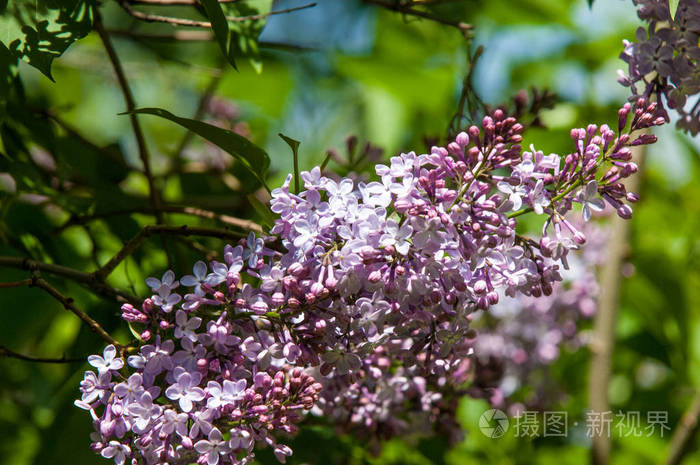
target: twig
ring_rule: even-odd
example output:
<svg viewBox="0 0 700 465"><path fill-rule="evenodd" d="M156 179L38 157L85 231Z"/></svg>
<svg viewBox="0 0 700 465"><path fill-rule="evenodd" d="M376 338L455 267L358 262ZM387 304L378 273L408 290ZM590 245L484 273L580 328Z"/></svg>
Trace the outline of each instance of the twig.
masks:
<svg viewBox="0 0 700 465"><path fill-rule="evenodd" d="M212 211L195 207L172 205L161 205L160 210L164 212L185 214L193 216L215 220L230 226L237 227L247 231L252 231L260 233L264 232L263 228L255 222L223 214L219 214ZM136 213L151 214L155 214L155 210L151 207L136 207L133 208L100 213L94 215L78 217L72 217L62 225L56 229L56 232L60 232L71 226L82 225L92 221L115 216L128 215Z"/></svg>
<svg viewBox="0 0 700 465"><path fill-rule="evenodd" d="M167 6L188 5L192 5L192 6L200 4L200 2L195 0L129 0L129 3L136 4L141 4L153 6ZM218 3L235 3L241 0L218 0Z"/></svg>
<svg viewBox="0 0 700 465"><path fill-rule="evenodd" d="M214 36L211 31L197 30L176 30L170 34L161 34L141 32L135 32L130 30L112 29L106 29L107 33L113 36L123 37L136 40L176 41L210 41L214 39Z"/></svg>
<svg viewBox="0 0 700 465"><path fill-rule="evenodd" d="M626 249L630 226L630 222L616 216L611 220L610 237L607 247L607 259L600 272L600 293L598 299L598 309L595 316L593 334L591 343L592 357L590 365L589 382L589 407L593 412L598 413L606 412L610 410L608 394L612 365L611 361L615 340L615 326L621 276L622 263L626 253ZM611 438L605 434L593 435L591 454L591 465L606 465L610 462ZM626 186L628 190L634 192L638 190L641 173L627 179ZM644 145L634 149L634 156L641 170L644 159Z"/></svg>
<svg viewBox="0 0 700 465"><path fill-rule="evenodd" d="M207 237L238 239L244 237L240 232L211 228L180 226L158 225L150 225L144 227L135 237L128 241L118 253L97 271L94 274L97 279L105 279L123 260L137 249L151 236L155 234L166 234L180 236L189 236L193 235Z"/></svg>
<svg viewBox="0 0 700 465"><path fill-rule="evenodd" d="M30 362L43 363L57 364L62 363L69 363L84 362L87 358L66 358L65 356L60 358L53 358L35 357L22 354L13 351L3 346L0 346L0 357L8 357Z"/></svg>
<svg viewBox="0 0 700 465"><path fill-rule="evenodd" d="M457 109L450 122L447 137L448 140L455 137L460 128L462 120L465 116L465 103L469 112L469 120L473 119L478 107L483 108L483 103L473 88L472 81L477 62L483 53L483 46L478 46L473 55L471 52L471 48L468 43L467 50L467 56L469 68L463 80L461 93L459 99Z"/></svg>
<svg viewBox="0 0 700 465"><path fill-rule="evenodd" d="M120 350L123 346L101 327L102 326L84 312L75 306L72 298L69 298L63 295L42 278L34 276L30 281L29 287L39 287L60 302L66 310L70 311L87 324L89 328L107 342L114 345Z"/></svg>
<svg viewBox="0 0 700 465"><path fill-rule="evenodd" d="M227 17L228 21L235 22L264 19L269 16L290 13L306 9L315 7L317 4L317 2L312 2L307 4L289 8L281 10L274 10L267 13L263 13L254 15L235 17Z"/></svg>
<svg viewBox="0 0 700 465"><path fill-rule="evenodd" d="M166 23L177 26L197 27L211 29L211 23L209 22L172 17L146 13L133 9L126 1L120 1L119 4L128 14L137 19L148 22L157 22Z"/></svg>
<svg viewBox="0 0 700 465"><path fill-rule="evenodd" d="M679 422L674 432L670 443L668 456L665 463L667 465L679 465L688 451L690 443L696 434L700 425L699 416L700 418L700 391L697 391L690 405Z"/></svg>
<svg viewBox="0 0 700 465"><path fill-rule="evenodd" d="M438 23L456 28L466 37L473 28L470 24L458 21L454 21L435 16L427 12L413 8L409 5L396 2L392 2L388 0L363 0L367 3L373 4L397 12L430 20Z"/></svg>
<svg viewBox="0 0 700 465"><path fill-rule="evenodd" d="M38 270L44 272L64 277L81 284L95 294L115 299L119 302L129 302L133 304L137 304L143 300L106 284L104 280L98 279L95 275L59 265L40 262L32 259L19 257L0 256L0 266L25 270L32 271Z"/></svg>
<svg viewBox="0 0 700 465"><path fill-rule="evenodd" d="M166 23L177 26L181 26L205 28L210 29L212 24L207 21L202 21L147 13L136 10L127 2L123 0L119 2L122 7L128 14L137 19L148 22L159 22ZM253 21L263 19L269 16L289 13L309 8L316 6L316 1L308 4L282 10L276 10L265 13L253 15L234 17L226 17L227 21L234 22Z"/></svg>
<svg viewBox="0 0 700 465"><path fill-rule="evenodd" d="M109 35L114 36L127 38L139 42L148 41L146 40L161 41L208 42L213 40L214 36L211 31L197 30L176 30L172 33L168 34L163 34L143 32L137 32L129 30L113 29L106 29ZM314 48L291 44L268 41L259 41L257 45L261 48L266 48L286 50L305 51L314 50Z"/></svg>
<svg viewBox="0 0 700 465"><path fill-rule="evenodd" d="M98 10L96 8L95 15L94 26L98 33L102 41L113 67L123 94L133 131L137 141L139 156L142 162L144 174L147 179L149 190L149 198L152 206L155 210L156 221L159 225L164 223L164 217L163 212L159 209L161 202L160 195L156 187L150 164L150 158L143 131L139 122L138 115L133 112L136 108L136 106L131 89L129 85L119 59L109 37L102 24L102 20ZM171 261L168 251L168 244L165 236L162 236L163 247L170 264Z"/></svg>
<svg viewBox="0 0 700 465"><path fill-rule="evenodd" d="M118 57L109 37L104 28L102 22L99 12L95 9L95 27L102 41L113 67L123 94L134 134L137 141L139 156L142 162L145 176L146 176L149 188L149 197L154 208L158 208L160 203L159 196L154 184L154 180L151 169L149 155L145 140L144 134L139 122L137 115L132 111L136 109L135 101L129 85ZM162 215L160 215L159 222L162 222Z"/></svg>
<svg viewBox="0 0 700 465"><path fill-rule="evenodd" d="M0 288L5 288L22 287L30 285L32 281L31 278L29 278L24 280L13 282L4 282L0 283Z"/></svg>
<svg viewBox="0 0 700 465"><path fill-rule="evenodd" d="M189 248L206 257L206 261L211 261L219 256L217 251L208 248L199 243L189 239L181 237L175 237L176 240Z"/></svg>

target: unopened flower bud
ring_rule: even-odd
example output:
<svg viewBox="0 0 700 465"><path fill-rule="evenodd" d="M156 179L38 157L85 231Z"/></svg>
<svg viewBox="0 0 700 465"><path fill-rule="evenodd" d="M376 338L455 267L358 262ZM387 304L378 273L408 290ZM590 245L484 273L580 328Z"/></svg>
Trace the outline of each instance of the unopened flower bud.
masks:
<svg viewBox="0 0 700 465"><path fill-rule="evenodd" d="M631 218L633 213L632 209L629 205L623 204L618 207L616 211L619 216L624 219L629 219Z"/></svg>

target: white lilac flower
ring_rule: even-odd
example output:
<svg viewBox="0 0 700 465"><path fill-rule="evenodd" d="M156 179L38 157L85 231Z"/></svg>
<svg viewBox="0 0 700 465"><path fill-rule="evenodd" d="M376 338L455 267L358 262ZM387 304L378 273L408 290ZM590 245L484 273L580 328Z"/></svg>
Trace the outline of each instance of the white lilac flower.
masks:
<svg viewBox="0 0 700 465"><path fill-rule="evenodd" d="M231 450L227 441L224 441L221 432L216 428L212 428L208 435L208 440L203 439L194 444L195 450L201 454L206 455L208 465L217 465L220 459L220 455L227 455Z"/></svg>
<svg viewBox="0 0 700 465"><path fill-rule="evenodd" d="M113 389L115 394L119 397L124 399L125 404L131 402L145 390L142 385L143 381L142 375L138 373L134 373L125 382L115 385Z"/></svg>
<svg viewBox="0 0 700 465"><path fill-rule="evenodd" d="M96 355L92 355L88 357L89 364L98 369L98 374L103 374L113 370L120 370L124 365L124 361L119 357L117 357L117 351L114 345L108 345L103 352L103 356Z"/></svg>
<svg viewBox="0 0 700 465"><path fill-rule="evenodd" d="M247 383L245 379L241 379L234 382L229 380L224 380L222 384L211 380L207 385L206 390L207 394L210 396L207 400L207 407L211 409L216 409L222 406L235 403L241 399L246 388Z"/></svg>
<svg viewBox="0 0 700 465"><path fill-rule="evenodd" d="M125 463L126 459L131 453L131 449L127 445L123 444L118 441L113 440L109 441L108 445L100 452L103 457L113 459L116 465L122 465Z"/></svg>
<svg viewBox="0 0 700 465"><path fill-rule="evenodd" d="M187 372L183 369L175 369L175 375L176 383L168 387L165 392L166 398L178 401L181 409L185 412L191 412L194 402L199 402L205 398L205 391L198 386L201 379L201 374L197 372Z"/></svg>
<svg viewBox="0 0 700 465"><path fill-rule="evenodd" d="M404 224L400 226L398 224L395 220L390 219L386 221L385 232L381 237L380 242L380 246L392 246L402 255L406 255L411 244L408 239L410 238L413 232L413 228L408 224Z"/></svg>

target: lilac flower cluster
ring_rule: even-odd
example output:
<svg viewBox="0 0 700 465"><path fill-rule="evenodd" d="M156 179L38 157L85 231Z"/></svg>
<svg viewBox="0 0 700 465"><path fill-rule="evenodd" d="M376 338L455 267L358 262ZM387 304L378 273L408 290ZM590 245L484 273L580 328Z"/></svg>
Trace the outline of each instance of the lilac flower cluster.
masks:
<svg viewBox="0 0 700 465"><path fill-rule="evenodd" d="M580 203L585 219L608 203L624 218L629 218L636 194L626 192L621 180L637 171L629 148L656 141L653 136L636 132L664 122L656 104L641 99L620 109L617 132L606 125L571 130L574 150L566 156L521 150L522 126L499 110L484 118L482 128L471 126L446 147L434 147L429 154L404 153L375 168L379 181L356 183L350 179L331 180L317 168L301 174L305 191L290 192L291 176L272 193L271 210L279 216L268 238L251 235L239 245L224 248L223 262L196 262L192 273L177 280L173 272L146 281L154 293L139 308L125 303L121 316L137 329L142 345L118 351L113 345L88 360L98 372L88 371L81 385L82 397L76 404L91 413L95 426L92 448L117 464L246 463L252 460L255 445L271 447L282 462L292 451L278 441L280 433L293 434L306 411L314 410L338 425L380 438L437 425L457 431L454 413L458 388L468 383L475 333L469 326L475 312L496 305L501 295L538 297L551 294L570 253L586 241L585 234L564 216ZM516 234L518 216L531 212L545 217L539 241Z"/></svg>
<svg viewBox="0 0 700 465"><path fill-rule="evenodd" d="M661 105L665 99L671 109L675 109L681 117L677 124L681 128L695 135L700 131L700 100L692 105L686 105L688 98L700 93L700 69L697 64L700 59L700 3L696 0L680 0L675 16L671 18L668 0L633 0L638 7L638 16L649 24L647 28L639 27L636 34L636 42L624 41L624 50L620 56L628 65L627 73L619 71L621 84L631 87L634 99L657 97Z"/></svg>

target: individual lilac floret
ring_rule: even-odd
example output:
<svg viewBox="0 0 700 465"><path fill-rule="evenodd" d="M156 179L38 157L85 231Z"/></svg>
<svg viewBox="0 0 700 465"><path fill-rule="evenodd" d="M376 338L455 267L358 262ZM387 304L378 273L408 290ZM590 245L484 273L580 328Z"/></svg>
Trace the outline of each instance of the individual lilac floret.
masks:
<svg viewBox="0 0 700 465"><path fill-rule="evenodd" d="M206 456L206 463L209 465L216 465L219 463L220 455L228 455L231 451L228 442L224 441L221 433L217 428L213 428L210 432L207 440L203 439L197 442L194 447L197 452Z"/></svg>
<svg viewBox="0 0 700 465"><path fill-rule="evenodd" d="M194 287L194 291L197 295L201 296L205 294L205 292L202 288L202 284L205 284L207 280L207 267L206 263L202 261L195 262L193 269L193 275L187 275L182 277L180 281L182 285L190 287Z"/></svg>
<svg viewBox="0 0 700 465"><path fill-rule="evenodd" d="M584 221L589 221L592 215L591 211L601 212L605 208L605 204L602 198L598 194L598 187L597 182L592 180L586 184L586 186L581 189L577 195L576 200L582 204L583 206L582 212Z"/></svg>
<svg viewBox="0 0 700 465"><path fill-rule="evenodd" d="M98 373L101 375L113 370L120 370L124 365L124 361L120 358L117 357L117 350L114 345L108 345L103 352L103 356L96 355L92 355L88 357L89 364L98 369Z"/></svg>
<svg viewBox="0 0 700 465"><path fill-rule="evenodd" d="M103 457L108 458L113 458L116 465L123 465L129 456L131 452L129 447L115 440L109 442L107 447L106 447L100 452Z"/></svg>
<svg viewBox="0 0 700 465"><path fill-rule="evenodd" d="M179 401L180 408L185 412L191 412L194 402L199 402L205 398L205 394L204 390L198 387L202 377L200 373L196 372L193 373L187 372L183 369L178 367L173 372L175 377L176 383L171 385L165 392L166 396L170 399Z"/></svg>

